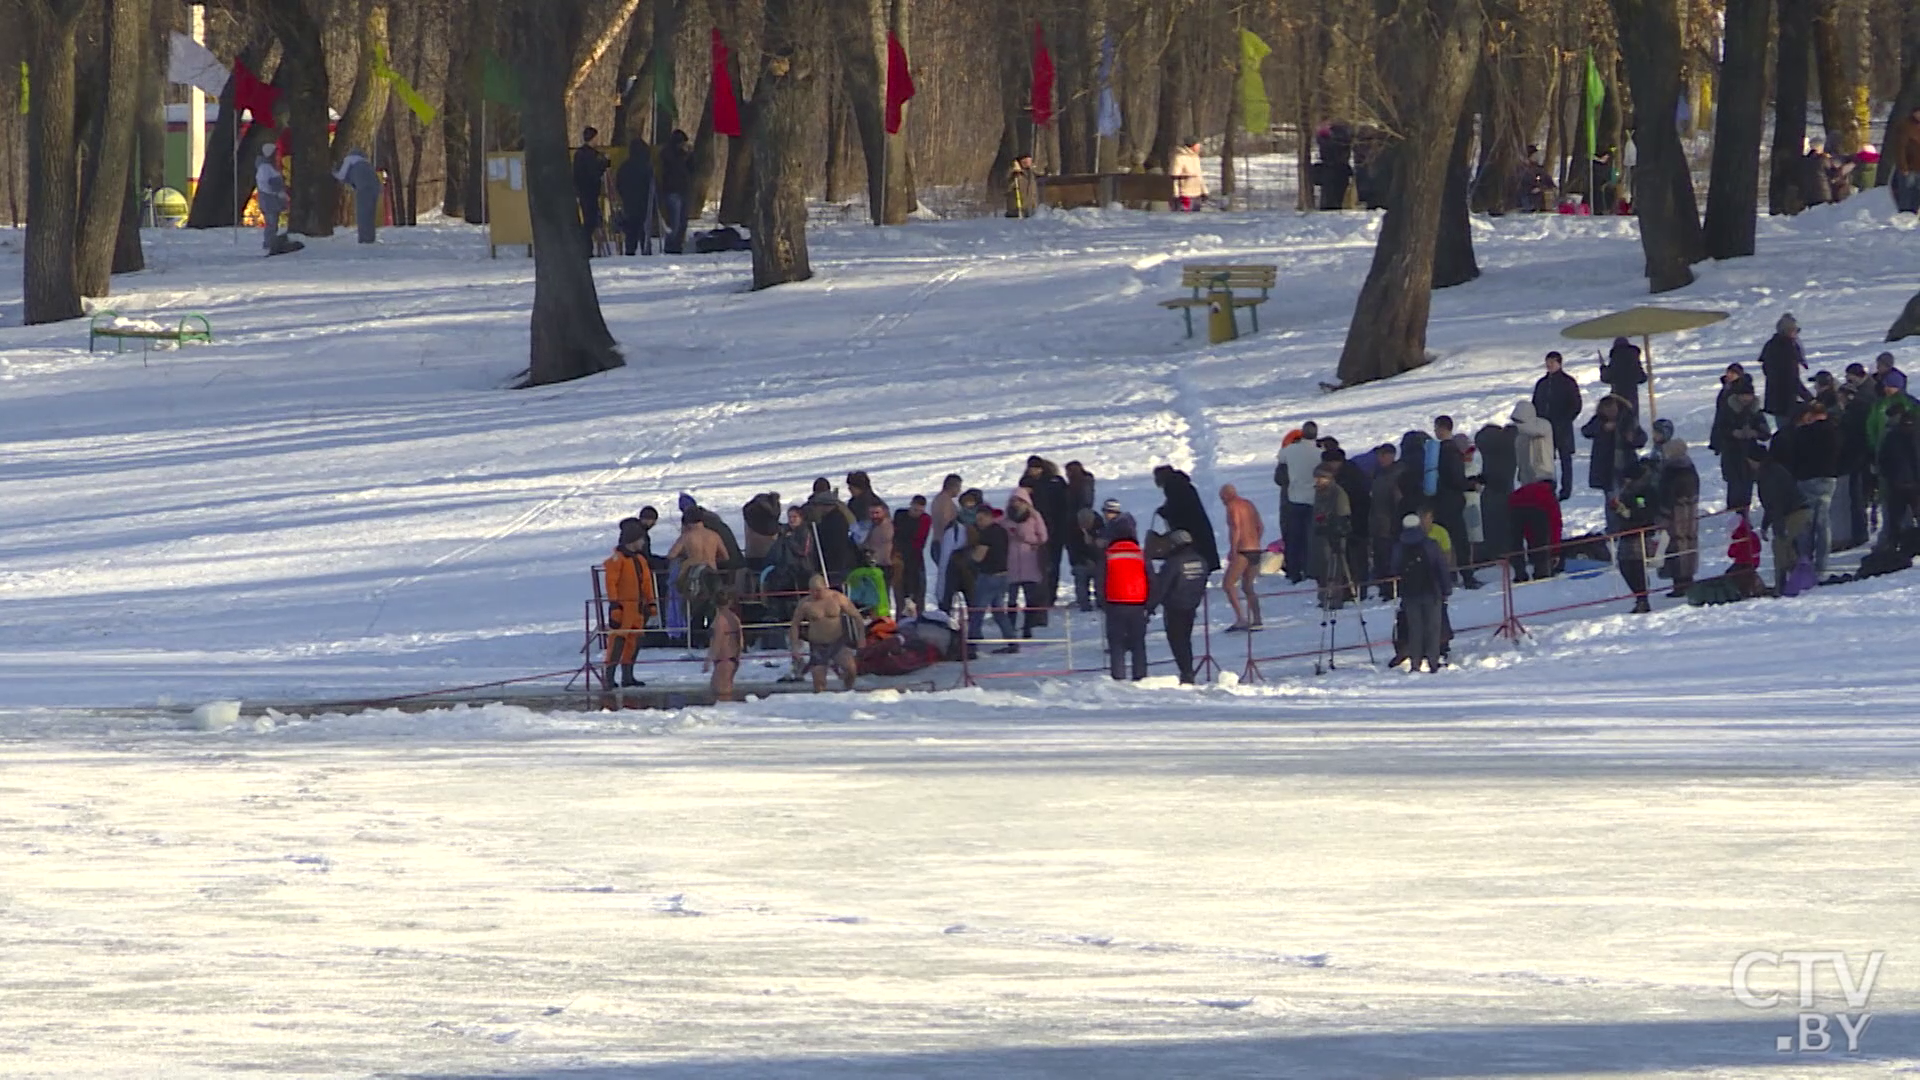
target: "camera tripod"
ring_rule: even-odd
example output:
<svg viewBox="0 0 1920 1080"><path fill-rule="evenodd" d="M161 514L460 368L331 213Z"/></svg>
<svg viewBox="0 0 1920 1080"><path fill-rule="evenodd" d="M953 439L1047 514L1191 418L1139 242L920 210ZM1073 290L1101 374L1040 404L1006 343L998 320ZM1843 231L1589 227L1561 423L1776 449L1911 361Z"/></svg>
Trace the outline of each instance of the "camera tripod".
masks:
<svg viewBox="0 0 1920 1080"><path fill-rule="evenodd" d="M1321 609L1321 648L1315 658L1315 674L1320 675L1337 668L1338 615L1344 594L1351 594L1370 665L1378 665L1365 619L1362 589L1353 581L1345 537L1335 542L1329 542L1325 580L1320 583L1317 602Z"/></svg>

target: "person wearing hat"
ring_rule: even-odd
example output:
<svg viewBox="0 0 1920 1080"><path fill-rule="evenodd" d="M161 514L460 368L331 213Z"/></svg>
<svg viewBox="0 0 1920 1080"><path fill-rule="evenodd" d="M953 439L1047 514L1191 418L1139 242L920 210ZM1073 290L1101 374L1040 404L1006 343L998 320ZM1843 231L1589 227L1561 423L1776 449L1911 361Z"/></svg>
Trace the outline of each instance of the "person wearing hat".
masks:
<svg viewBox="0 0 1920 1080"><path fill-rule="evenodd" d="M1181 684L1192 684L1195 680L1192 634L1210 575L1204 556L1195 548L1192 536L1186 530L1176 529L1167 535L1171 550L1151 582L1145 615L1150 619L1156 610L1164 609L1163 630L1176 663Z"/></svg>
<svg viewBox="0 0 1920 1080"><path fill-rule="evenodd" d="M1558 351L1546 353L1544 375L1536 381L1531 399L1536 415L1551 426L1553 448L1560 461L1558 499L1564 502L1572 496L1573 464L1576 451L1575 426L1584 407L1578 380L1564 370L1564 359Z"/></svg>
<svg viewBox="0 0 1920 1080"><path fill-rule="evenodd" d="M1884 351L1875 358L1875 370L1871 380L1875 383L1874 395L1879 396L1885 392L1884 387L1886 378L1890 375L1898 374L1901 378L1902 388L1904 390L1905 376L1897 368L1894 354Z"/></svg>
<svg viewBox="0 0 1920 1080"><path fill-rule="evenodd" d="M1201 165L1201 145L1200 140L1191 138L1184 141L1171 152L1167 174L1174 180L1174 200L1181 211L1192 211L1206 198L1208 191Z"/></svg>
<svg viewBox="0 0 1920 1080"><path fill-rule="evenodd" d="M1665 576L1672 582L1671 597L1685 597L1697 574L1699 537L1699 477L1697 469L1689 454L1688 444L1683 439L1671 438L1663 444L1662 459L1657 466L1656 499L1656 521L1670 539L1664 565Z"/></svg>
<svg viewBox="0 0 1920 1080"><path fill-rule="evenodd" d="M1763 348L1759 357L1764 378L1764 411L1780 420L1790 420L1802 403L1811 399L1811 393L1802 380L1800 372L1808 368L1800 338L1800 328L1792 313L1782 314L1776 325L1776 332Z"/></svg>
<svg viewBox="0 0 1920 1080"><path fill-rule="evenodd" d="M1771 532L1775 593L1783 590L1789 573L1802 553L1808 552L1806 537L1811 525L1812 513L1791 471L1786 464L1764 447L1753 445L1748 451L1756 472L1756 483L1763 512L1760 529L1763 536Z"/></svg>
<svg viewBox="0 0 1920 1080"><path fill-rule="evenodd" d="M643 629L658 609L653 575L645 550L647 530L638 518L628 518L619 522L619 543L603 564L609 630L622 632L607 634L604 685L609 689L614 688L617 667L621 686L636 687L645 685L635 677L634 669Z"/></svg>
<svg viewBox="0 0 1920 1080"><path fill-rule="evenodd" d="M1639 415L1638 388L1648 381L1640 349L1624 337L1616 337L1606 357L1601 360L1600 380L1607 384L1611 392L1629 404L1635 413Z"/></svg>
<svg viewBox="0 0 1920 1080"><path fill-rule="evenodd" d="M1127 663L1131 660L1131 679L1138 682L1147 674L1146 637L1149 583L1145 556L1136 539L1133 519L1123 513L1109 521L1110 538L1105 555L1105 574L1101 589L1111 678L1118 681L1128 678Z"/></svg>
<svg viewBox="0 0 1920 1080"><path fill-rule="evenodd" d="M1749 450L1755 446L1764 446L1772 431L1760 406L1752 378L1743 374L1731 380L1723 407L1717 412L1709 443L1709 450L1720 457L1722 475L1727 487L1727 508L1743 513L1751 506L1754 478Z"/></svg>
<svg viewBox="0 0 1920 1080"><path fill-rule="evenodd" d="M276 144L269 142L261 146L256 168L256 194L257 204L263 219L263 247L269 256L299 249L299 245L290 242L281 231L281 217L289 208L288 190L285 177L278 162Z"/></svg>
<svg viewBox="0 0 1920 1080"><path fill-rule="evenodd" d="M1390 563L1400 600L1399 616L1405 627L1401 652L1410 662L1410 672L1420 672L1424 663L1428 672L1438 672L1441 664L1444 604L1452 589L1452 579L1447 558L1436 541L1429 536L1420 513L1408 513L1401 520L1402 532L1392 548Z"/></svg>
<svg viewBox="0 0 1920 1080"><path fill-rule="evenodd" d="M594 254L594 235L602 221L601 196L602 179L610 166L610 160L593 144L598 136L598 130L590 126L583 129L581 145L574 152L571 163L572 180L589 255Z"/></svg>
<svg viewBox="0 0 1920 1080"><path fill-rule="evenodd" d="M1354 585L1347 556L1347 545L1352 533L1352 508L1349 494L1337 483L1339 464L1334 462L1323 462L1313 470L1314 507L1312 568L1314 578L1319 583L1318 600L1323 609L1342 607L1353 595Z"/></svg>
<svg viewBox="0 0 1920 1080"><path fill-rule="evenodd" d="M1825 149L1824 137L1815 134L1808 139L1808 147L1799 164L1798 185L1804 207L1809 208L1834 202L1831 178L1831 160Z"/></svg>

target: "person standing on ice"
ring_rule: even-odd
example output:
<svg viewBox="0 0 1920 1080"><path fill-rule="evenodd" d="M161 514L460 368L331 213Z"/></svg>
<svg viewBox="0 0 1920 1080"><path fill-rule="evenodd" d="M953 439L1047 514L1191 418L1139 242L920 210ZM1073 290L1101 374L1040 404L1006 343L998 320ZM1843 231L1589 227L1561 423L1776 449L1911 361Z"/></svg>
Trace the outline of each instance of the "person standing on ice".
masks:
<svg viewBox="0 0 1920 1080"><path fill-rule="evenodd" d="M825 692L828 668L834 669L841 677L843 689L852 691L857 677L857 649L865 636L864 617L846 595L830 588L824 576L816 574L808 581L809 594L797 607L790 623L791 651L796 666L803 664L810 673L815 693ZM803 662L802 642L807 645L807 654Z"/></svg>
<svg viewBox="0 0 1920 1080"><path fill-rule="evenodd" d="M1183 530L1175 530L1167 537L1172 549L1151 581L1145 616L1150 620L1156 610L1164 609L1163 629L1178 670L1180 683L1190 685L1196 681L1192 637L1198 611L1203 601L1209 577L1204 558L1193 546L1192 537Z"/></svg>
<svg viewBox="0 0 1920 1080"><path fill-rule="evenodd" d="M376 220L381 188L381 183L377 172L361 150L352 148L333 172L335 179L350 188L354 196L358 242L362 244L376 244Z"/></svg>
<svg viewBox="0 0 1920 1080"><path fill-rule="evenodd" d="M1009 498L1005 519L1001 523L1009 538L1007 565L1007 605L1021 607L1021 638L1032 639L1034 628L1048 625L1048 609L1052 603L1050 573L1045 561L1054 549L1050 525L1033 504L1031 490L1025 487L1016 487ZM1019 646L1013 645L1008 651L1017 652ZM1011 612L1007 622L1013 622Z"/></svg>
<svg viewBox="0 0 1920 1080"><path fill-rule="evenodd" d="M278 163L276 146L271 142L261 147L256 170L256 196L258 207L263 219L263 247L268 255L276 255L292 248L280 229L282 216L289 208L288 191L285 178Z"/></svg>
<svg viewBox="0 0 1920 1080"><path fill-rule="evenodd" d="M1433 431L1438 448L1438 471L1432 498L1436 519L1449 535L1460 572L1460 584L1468 590L1482 587L1471 568L1474 561L1472 542L1466 520L1467 498L1478 482L1467 476L1465 455L1454 439L1454 422L1449 415L1435 417Z"/></svg>
<svg viewBox="0 0 1920 1080"><path fill-rule="evenodd" d="M1709 449L1720 456L1722 474L1727 490L1727 508L1745 514L1752 502L1754 474L1749 451L1756 445L1763 446L1772 433L1760 405L1751 377L1741 374L1730 383L1723 407L1718 411L1710 437Z"/></svg>
<svg viewBox="0 0 1920 1080"><path fill-rule="evenodd" d="M1601 381L1607 384L1611 392L1631 406L1635 413L1639 413L1638 388L1648 382L1640 348L1631 344L1625 337L1616 337L1606 357L1602 359L1600 373Z"/></svg>
<svg viewBox="0 0 1920 1080"><path fill-rule="evenodd" d="M1685 441L1677 438L1668 441L1663 448L1663 459L1658 468L1656 523L1668 533L1669 541L1665 563L1666 575L1673 584L1669 597L1685 597L1697 574L1699 561L1699 476Z"/></svg>
<svg viewBox="0 0 1920 1080"><path fill-rule="evenodd" d="M1111 679L1120 681L1128 678L1127 663L1131 661L1131 679L1136 682L1146 677L1147 669L1146 640L1149 587L1146 558L1135 537L1132 519L1123 513L1110 518L1102 596Z"/></svg>
<svg viewBox="0 0 1920 1080"><path fill-rule="evenodd" d="M736 599L731 589L722 589L716 595L715 612L708 653L702 670L710 675L710 688L716 703L734 700L734 684L745 648L744 627L736 608Z"/></svg>
<svg viewBox="0 0 1920 1080"><path fill-rule="evenodd" d="M1374 452L1377 463L1370 493L1368 531L1372 546L1372 564L1381 600L1391 601L1395 594L1395 585L1390 579L1390 559L1402 514L1402 477L1406 466L1397 460L1397 453L1393 445L1389 443L1377 447Z"/></svg>
<svg viewBox="0 0 1920 1080"><path fill-rule="evenodd" d="M1558 351L1546 353L1545 362L1546 373L1535 383L1531 402L1536 415L1551 427L1552 446L1560 461L1558 499L1563 502L1572 497L1573 465L1576 450L1575 427L1584 406L1578 380L1564 371L1563 357Z"/></svg>
<svg viewBox="0 0 1920 1080"><path fill-rule="evenodd" d="M1618 491L1608 500L1606 526L1608 533L1617 535L1615 554L1619 572L1636 600L1631 614L1651 613L1647 575L1647 563L1650 553L1658 548L1658 532L1655 526L1654 484L1658 475L1637 457L1622 466Z"/></svg>
<svg viewBox="0 0 1920 1080"><path fill-rule="evenodd" d="M1631 406L1618 396L1610 394L1598 403L1595 414L1582 426L1582 434L1592 442L1589 472L1589 486L1609 497L1625 482L1628 465L1638 460L1638 450L1646 444L1647 436Z"/></svg>
<svg viewBox="0 0 1920 1080"><path fill-rule="evenodd" d="M1755 444L1748 449L1756 471L1756 482L1763 511L1760 529L1763 537L1771 533L1775 593L1784 592L1787 578L1801 556L1809 551L1805 539L1811 525L1812 513L1790 469L1765 447Z"/></svg>
<svg viewBox="0 0 1920 1080"><path fill-rule="evenodd" d="M1235 619L1227 632L1242 632L1261 629L1262 623L1257 587L1261 558L1264 552L1264 525L1254 504L1240 495L1230 483L1220 489L1219 496L1225 510L1230 540L1228 561L1223 586Z"/></svg>
<svg viewBox="0 0 1920 1080"><path fill-rule="evenodd" d="M1410 660L1410 672L1420 672L1424 663L1429 673L1440 670L1443 645L1443 607L1453 585L1447 559L1436 541L1429 536L1419 514L1406 514L1401 521L1402 530L1391 552L1389 565L1398 582L1401 618L1406 628L1403 654Z"/></svg>
<svg viewBox="0 0 1920 1080"><path fill-rule="evenodd" d="M941 539L960 512L959 498L963 489L963 478L958 474L948 474L943 480L941 488L932 501L929 510L931 534L934 538L931 552L937 571L944 566L944 561L948 553L941 545Z"/></svg>
<svg viewBox="0 0 1920 1080"><path fill-rule="evenodd" d="M1764 411L1785 423L1794 418L1803 402L1811 400L1812 394L1802 380L1800 372L1808 368L1800 338L1800 328L1792 313L1782 314L1776 325L1776 332L1763 348L1759 358L1765 379L1764 396Z"/></svg>
<svg viewBox="0 0 1920 1080"><path fill-rule="evenodd" d="M1168 173L1173 180L1175 201L1181 211L1193 211L1209 195L1201 164L1201 142L1197 139L1188 139L1171 152Z"/></svg>
<svg viewBox="0 0 1920 1080"><path fill-rule="evenodd" d="M1074 515L1072 489L1054 463L1037 455L1028 457L1019 487L1029 492L1030 503L1044 523L1048 536L1047 544L1039 554L1042 571L1038 589L1042 606L1050 607L1057 601L1061 558ZM1045 625L1043 612L1042 619L1034 625Z"/></svg>
<svg viewBox="0 0 1920 1080"><path fill-rule="evenodd" d="M643 630L657 610L657 595L650 565L644 550L648 534L639 519L630 517L619 522L619 540L614 552L602 564L608 605L608 629L622 632L608 634L604 678L604 684L609 690L616 686L635 687L645 685L635 677L634 668ZM616 666L621 680L616 684Z"/></svg>
<svg viewBox="0 0 1920 1080"><path fill-rule="evenodd" d="M1290 583L1298 584L1305 579L1308 571L1314 496L1311 475L1321 462L1317 424L1310 419L1284 438L1275 467L1274 482L1281 489L1280 528L1285 557L1285 576Z"/></svg>
<svg viewBox="0 0 1920 1080"><path fill-rule="evenodd" d="M602 215L600 195L602 179L610 164L607 158L592 144L599 134L596 128L588 127L582 131L582 144L575 152L572 159L572 178L589 255L593 254L594 236L602 221Z"/></svg>
<svg viewBox="0 0 1920 1080"><path fill-rule="evenodd" d="M1197 491L1189 475L1166 464L1155 467L1153 475L1155 483L1165 494L1165 502L1157 512L1171 529L1184 529L1193 537L1196 548L1207 560L1210 573L1221 569L1214 528Z"/></svg>

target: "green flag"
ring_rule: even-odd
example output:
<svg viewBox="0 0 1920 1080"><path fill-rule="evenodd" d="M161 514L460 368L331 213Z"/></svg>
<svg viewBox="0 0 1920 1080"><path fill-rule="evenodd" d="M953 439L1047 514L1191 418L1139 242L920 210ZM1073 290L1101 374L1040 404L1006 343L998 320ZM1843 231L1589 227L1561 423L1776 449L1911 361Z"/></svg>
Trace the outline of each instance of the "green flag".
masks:
<svg viewBox="0 0 1920 1080"><path fill-rule="evenodd" d="M1583 98L1583 110L1585 150L1587 156L1590 161L1597 154L1597 128L1600 109L1605 97L1605 86L1601 79L1590 47L1586 52L1586 62Z"/></svg>
<svg viewBox="0 0 1920 1080"><path fill-rule="evenodd" d="M1240 98L1243 128L1257 134L1266 134L1271 126L1270 106L1260 69L1261 63L1271 52L1270 46L1254 33L1243 29L1240 33L1240 64L1238 93Z"/></svg>
<svg viewBox="0 0 1920 1080"><path fill-rule="evenodd" d="M490 50L483 55L482 90L484 100L515 108L522 107L522 97L517 73Z"/></svg>
<svg viewBox="0 0 1920 1080"><path fill-rule="evenodd" d="M391 68L384 44L375 43L372 73L389 83L392 91L416 116L422 125L431 125L438 113L397 70Z"/></svg>
<svg viewBox="0 0 1920 1080"><path fill-rule="evenodd" d="M656 45L652 64L653 88L653 104L663 125L672 125L678 117L674 96L675 86L674 58L671 44L664 48Z"/></svg>

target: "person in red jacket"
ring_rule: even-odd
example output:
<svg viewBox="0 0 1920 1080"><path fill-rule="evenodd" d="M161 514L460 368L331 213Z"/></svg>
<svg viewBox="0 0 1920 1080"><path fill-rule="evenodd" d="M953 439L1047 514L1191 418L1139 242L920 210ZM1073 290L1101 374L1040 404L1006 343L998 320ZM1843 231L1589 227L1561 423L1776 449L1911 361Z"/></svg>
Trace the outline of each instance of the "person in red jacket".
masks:
<svg viewBox="0 0 1920 1080"><path fill-rule="evenodd" d="M1553 576L1558 547L1562 539L1562 520L1560 504L1550 477L1519 486L1508 499L1512 550L1527 556L1514 562L1514 581L1522 582Z"/></svg>
<svg viewBox="0 0 1920 1080"><path fill-rule="evenodd" d="M1144 679L1147 669L1146 647L1149 589L1146 557L1136 539L1131 520L1124 515L1112 527L1106 554L1106 572L1102 590L1111 677L1116 680L1125 680L1127 659L1131 657L1131 678L1135 681Z"/></svg>

